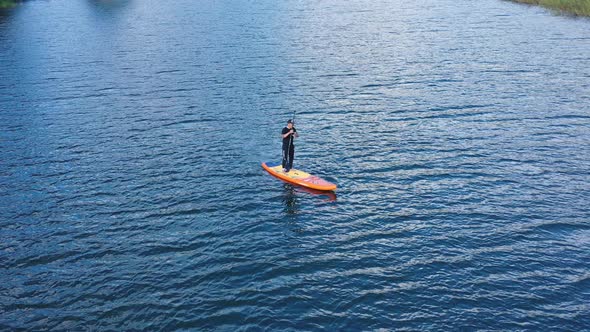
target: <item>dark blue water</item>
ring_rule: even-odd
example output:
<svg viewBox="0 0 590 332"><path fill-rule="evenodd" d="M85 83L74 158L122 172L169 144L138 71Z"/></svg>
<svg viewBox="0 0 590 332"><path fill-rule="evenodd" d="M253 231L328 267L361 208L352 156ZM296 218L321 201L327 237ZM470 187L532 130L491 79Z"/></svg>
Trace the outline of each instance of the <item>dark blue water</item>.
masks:
<svg viewBox="0 0 590 332"><path fill-rule="evenodd" d="M554 15L542 9L494 0L470 1L256 1L56 0L27 2L13 10L0 12L0 330L252 330L341 330L495 330L590 331L590 20ZM294 111L298 129L295 166L339 184L337 198L309 193L280 182L264 172L259 162L280 160L280 131Z"/></svg>

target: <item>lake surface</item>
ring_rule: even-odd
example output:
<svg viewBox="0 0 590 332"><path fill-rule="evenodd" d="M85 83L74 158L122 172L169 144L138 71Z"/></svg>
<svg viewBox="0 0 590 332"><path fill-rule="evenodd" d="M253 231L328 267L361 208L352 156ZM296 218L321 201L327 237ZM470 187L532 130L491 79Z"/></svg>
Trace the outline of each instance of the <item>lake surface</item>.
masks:
<svg viewBox="0 0 590 332"><path fill-rule="evenodd" d="M56 0L27 2L17 8L0 12L0 330L219 330L223 331L492 330L581 331L590 328L590 20L555 15L543 9L496 0L344 1L254 1ZM262 161L280 161L280 132L294 111L298 132L295 166L339 184L337 197L306 192L271 177L259 166Z"/></svg>

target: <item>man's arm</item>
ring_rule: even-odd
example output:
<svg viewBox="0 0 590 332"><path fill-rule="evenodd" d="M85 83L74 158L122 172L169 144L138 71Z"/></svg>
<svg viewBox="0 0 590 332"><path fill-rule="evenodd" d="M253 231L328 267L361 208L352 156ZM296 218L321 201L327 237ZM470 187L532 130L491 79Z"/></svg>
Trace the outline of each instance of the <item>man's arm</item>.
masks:
<svg viewBox="0 0 590 332"><path fill-rule="evenodd" d="M284 138L288 138L287 137L294 132L292 128L291 130L281 136Z"/></svg>

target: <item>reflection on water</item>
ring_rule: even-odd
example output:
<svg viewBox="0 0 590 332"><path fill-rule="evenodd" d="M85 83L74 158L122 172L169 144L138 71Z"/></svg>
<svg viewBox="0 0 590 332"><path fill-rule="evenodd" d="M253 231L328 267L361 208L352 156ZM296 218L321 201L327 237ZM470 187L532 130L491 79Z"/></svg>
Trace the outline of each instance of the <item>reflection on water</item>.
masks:
<svg viewBox="0 0 590 332"><path fill-rule="evenodd" d="M90 10L92 10L94 15L98 15L105 18L109 17L110 18L116 17L115 15L119 14L124 12L123 9L127 9L133 1L131 0L87 0L86 2L89 6Z"/></svg>
<svg viewBox="0 0 590 332"><path fill-rule="evenodd" d="M130 0L87 0L88 3L94 6L101 8L111 9L112 8L120 8L124 7L128 5L133 1Z"/></svg>
<svg viewBox="0 0 590 332"><path fill-rule="evenodd" d="M304 187L283 183L283 202L285 205L285 212L289 215L294 215L298 213L299 208L298 199L299 199L298 195L309 195L313 196L318 199L328 202L335 202L337 198L336 194L331 191L324 191L316 190Z"/></svg>
<svg viewBox="0 0 590 332"><path fill-rule="evenodd" d="M295 186L294 189L299 192L310 194L324 200L331 202L336 201L337 197L335 192L331 191L325 191L317 190L309 188L297 186Z"/></svg>
<svg viewBox="0 0 590 332"><path fill-rule="evenodd" d="M283 202L285 206L284 212L288 215L296 215L298 212L298 200L296 192L294 186L290 184L285 183L284 185L283 183Z"/></svg>
<svg viewBox="0 0 590 332"><path fill-rule="evenodd" d="M6 21L10 20L11 16L18 10L20 6L18 4L17 6L10 8L3 8L5 9L0 8L0 25L4 23ZM1 33L0 36L1 38Z"/></svg>

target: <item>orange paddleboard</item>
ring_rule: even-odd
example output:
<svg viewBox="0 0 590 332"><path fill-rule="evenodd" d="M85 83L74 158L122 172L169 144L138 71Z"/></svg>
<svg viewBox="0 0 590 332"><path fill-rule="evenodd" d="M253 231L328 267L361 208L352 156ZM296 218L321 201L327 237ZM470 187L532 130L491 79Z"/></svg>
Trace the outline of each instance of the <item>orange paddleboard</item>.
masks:
<svg viewBox="0 0 590 332"><path fill-rule="evenodd" d="M327 181L317 176L312 175L306 172L300 170L292 169L287 173L282 170L281 164L266 162L261 164L263 168L272 175L284 181L294 184L313 189L325 191L333 191L337 189L336 184Z"/></svg>

